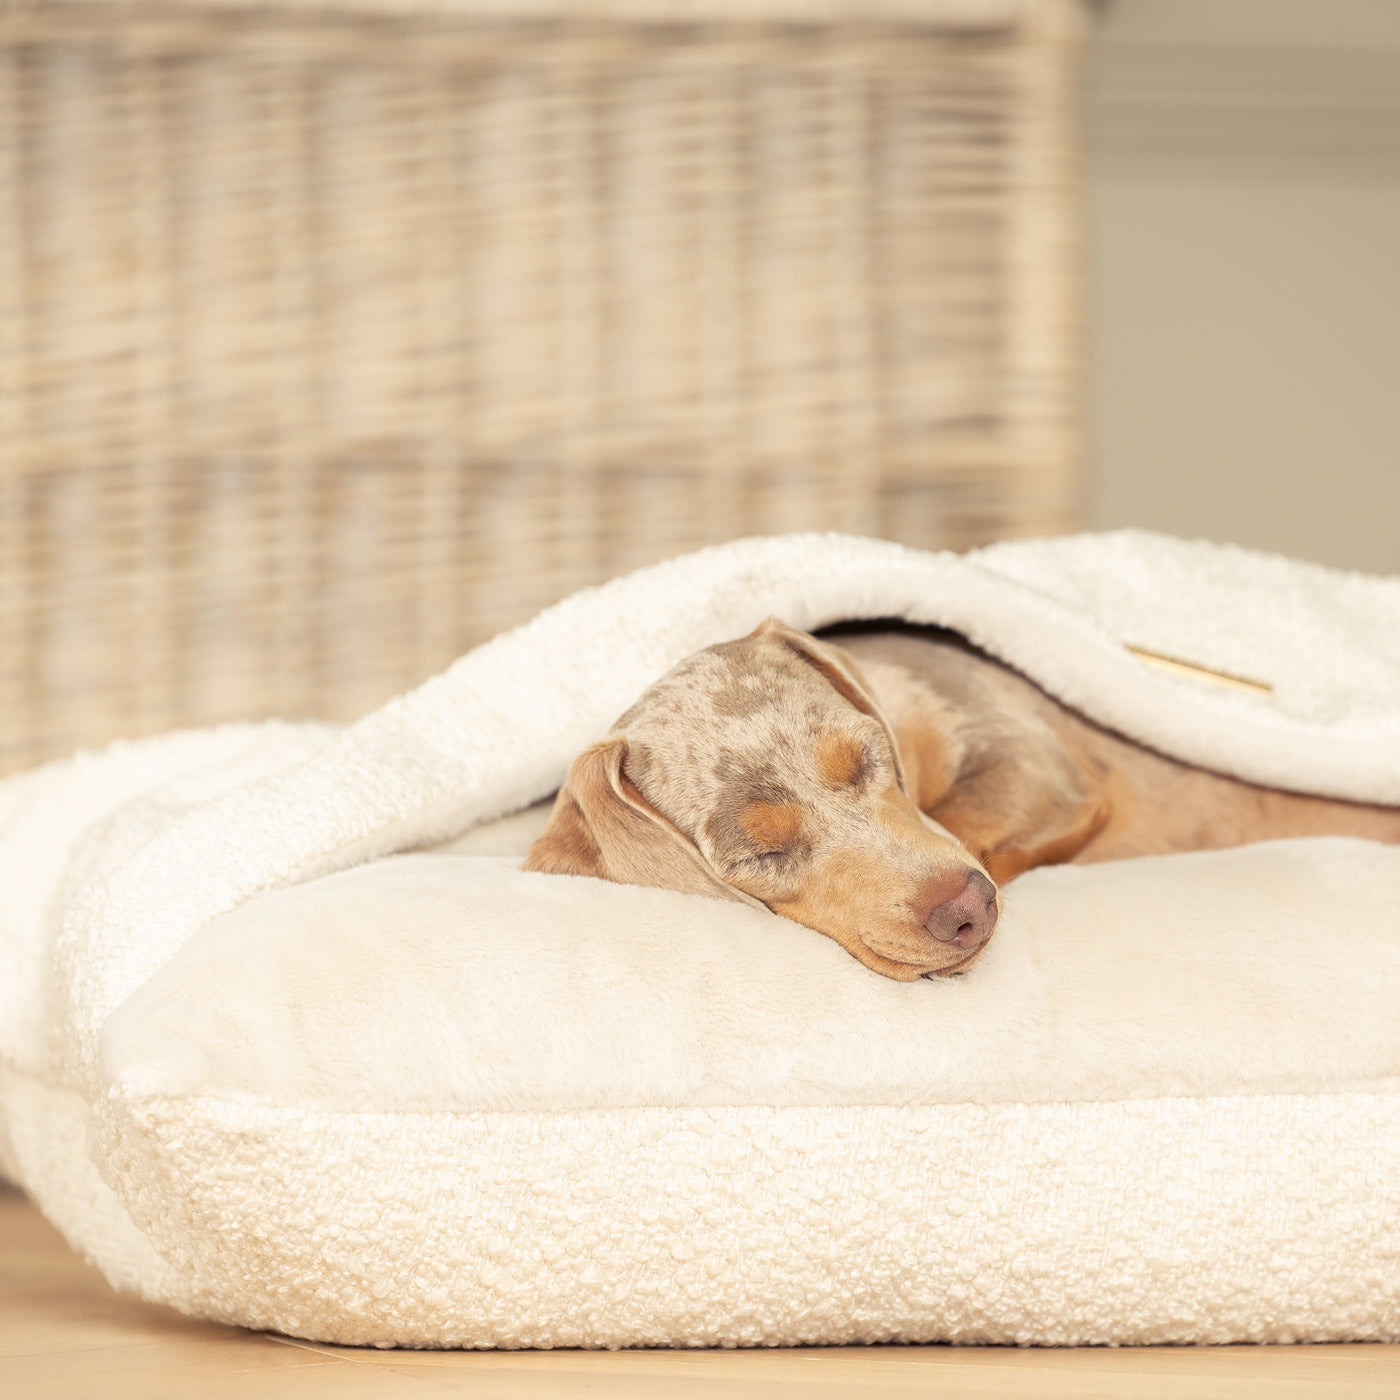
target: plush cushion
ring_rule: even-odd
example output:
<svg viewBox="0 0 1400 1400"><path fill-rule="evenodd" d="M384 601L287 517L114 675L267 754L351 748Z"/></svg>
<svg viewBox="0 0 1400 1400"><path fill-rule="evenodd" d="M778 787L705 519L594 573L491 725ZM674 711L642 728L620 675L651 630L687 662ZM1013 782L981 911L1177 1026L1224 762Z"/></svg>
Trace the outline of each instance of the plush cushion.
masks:
<svg viewBox="0 0 1400 1400"><path fill-rule="evenodd" d="M1006 887L1004 923L974 975L904 984L865 974L833 940L750 907L655 889L517 872L514 860L421 854L386 859L266 896L209 925L109 1018L101 1039L101 1077L115 1095L224 1100L337 1113L528 1111L654 1107L921 1105L1400 1089L1400 909L1400 848L1345 838L1315 838L1029 873Z"/></svg>
<svg viewBox="0 0 1400 1400"><path fill-rule="evenodd" d="M871 976L822 936L747 908L664 891L518 874L510 860L429 854L390 858L269 896L209 926L110 1018L101 1041L115 1159L141 1186L134 1219L181 1267L202 1312L340 1341L466 1345L769 1344L885 1338L1065 1342L1394 1336L1399 1177L1400 851L1357 840L1320 839L1032 873L1009 886L1004 926L974 976L906 985Z"/></svg>

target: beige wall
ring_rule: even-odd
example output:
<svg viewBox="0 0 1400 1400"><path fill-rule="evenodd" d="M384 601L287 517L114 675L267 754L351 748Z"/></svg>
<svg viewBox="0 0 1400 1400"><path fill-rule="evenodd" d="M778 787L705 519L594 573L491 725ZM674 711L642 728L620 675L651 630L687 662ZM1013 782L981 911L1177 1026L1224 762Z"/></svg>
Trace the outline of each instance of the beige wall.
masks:
<svg viewBox="0 0 1400 1400"><path fill-rule="evenodd" d="M1261 546L1348 567L1400 573L1400 0L1118 0L1098 12L1091 72L1090 141L1091 444L1094 462L1089 516L1095 528L1137 525Z"/></svg>

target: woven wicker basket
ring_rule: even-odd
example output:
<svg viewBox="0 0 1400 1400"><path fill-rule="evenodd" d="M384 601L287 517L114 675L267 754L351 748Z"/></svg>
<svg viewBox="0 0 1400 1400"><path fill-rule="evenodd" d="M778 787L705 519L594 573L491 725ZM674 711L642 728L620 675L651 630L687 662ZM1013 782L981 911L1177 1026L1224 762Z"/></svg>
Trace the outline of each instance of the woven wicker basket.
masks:
<svg viewBox="0 0 1400 1400"><path fill-rule="evenodd" d="M1072 526L1076 506L1075 73L1081 18L1076 0L675 3L352 3L12 4L0 20L0 763L8 771L107 738L252 715L353 717L573 588L683 549L751 532L835 528L951 547Z"/></svg>

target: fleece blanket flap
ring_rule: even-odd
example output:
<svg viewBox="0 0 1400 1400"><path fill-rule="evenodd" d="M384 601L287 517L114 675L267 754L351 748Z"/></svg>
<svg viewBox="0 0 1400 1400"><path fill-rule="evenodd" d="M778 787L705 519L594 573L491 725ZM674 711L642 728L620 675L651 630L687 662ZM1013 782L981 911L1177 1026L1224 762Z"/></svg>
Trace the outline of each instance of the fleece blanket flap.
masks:
<svg viewBox="0 0 1400 1400"><path fill-rule="evenodd" d="M1400 1187L1375 1167L1400 1149L1400 870L1394 850L1336 839L1031 874L1010 887L1003 930L973 977L909 988L874 977L821 937L744 906L519 872L509 860L421 852L549 794L574 755L677 659L776 614L801 627L886 615L955 628L1095 719L1180 758L1295 790L1400 804L1400 584L1217 546L1132 533L1002 545L960 558L834 535L748 540L671 561L574 596L350 727L250 725L123 745L0 786L0 866L7 883L0 990L0 1162L117 1284L198 1314L340 1341L426 1345L598 1345L915 1339L1133 1341L1400 1336Z"/></svg>

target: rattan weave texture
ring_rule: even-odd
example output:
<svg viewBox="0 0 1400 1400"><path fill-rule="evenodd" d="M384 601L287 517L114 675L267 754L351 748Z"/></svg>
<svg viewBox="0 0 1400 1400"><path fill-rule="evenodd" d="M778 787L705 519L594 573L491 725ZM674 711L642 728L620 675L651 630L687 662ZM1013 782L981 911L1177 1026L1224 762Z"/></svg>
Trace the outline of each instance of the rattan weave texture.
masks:
<svg viewBox="0 0 1400 1400"><path fill-rule="evenodd" d="M830 3L707 20L643 5L542 6L365 4L256 10L208 0L200 4L12 4L0 21L0 770L111 738L252 715L353 717L573 588L683 549L751 532L835 528L951 547L1072 526L1076 500L1076 0L879 6L852 20Z"/></svg>

